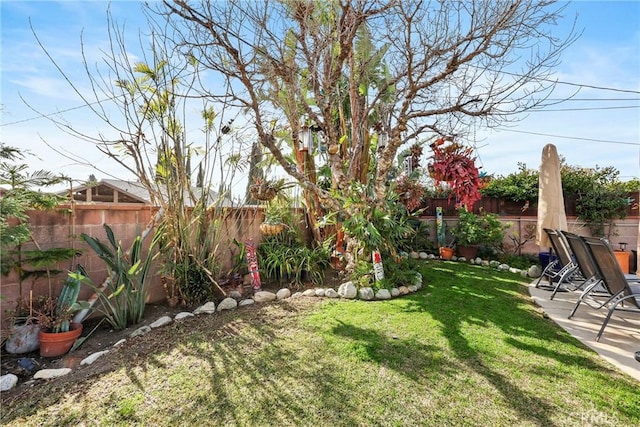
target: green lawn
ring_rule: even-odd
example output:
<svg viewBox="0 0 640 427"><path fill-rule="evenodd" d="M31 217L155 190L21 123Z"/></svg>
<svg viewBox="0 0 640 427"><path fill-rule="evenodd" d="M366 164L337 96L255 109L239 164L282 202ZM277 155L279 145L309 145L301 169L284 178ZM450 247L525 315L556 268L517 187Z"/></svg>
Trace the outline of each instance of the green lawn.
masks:
<svg viewBox="0 0 640 427"><path fill-rule="evenodd" d="M415 294L384 302L339 301L327 300L322 303L290 300L174 324L129 343L100 361L102 372L78 384L64 379L36 387L21 402L3 402L2 425L200 425L409 426L414 425L531 426L640 425L640 384L617 371L546 318L532 305L522 277L481 267L433 261L421 267L426 286Z"/></svg>

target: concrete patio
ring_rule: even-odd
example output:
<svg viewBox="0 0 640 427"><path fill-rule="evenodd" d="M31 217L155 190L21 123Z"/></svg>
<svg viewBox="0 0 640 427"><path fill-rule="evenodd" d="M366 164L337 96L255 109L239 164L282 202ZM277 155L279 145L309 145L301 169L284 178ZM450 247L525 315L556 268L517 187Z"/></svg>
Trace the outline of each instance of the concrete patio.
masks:
<svg viewBox="0 0 640 427"><path fill-rule="evenodd" d="M594 341L607 313L606 308L597 310L582 303L573 318L567 319L581 292L558 292L552 301L550 299L551 291L541 288L535 288L535 282L529 285L530 294L535 304L540 307L547 316L572 335L599 354L603 358L625 373L640 381L640 362L636 361L634 355L636 351L640 351L640 313L625 312L617 310L613 315L606 328L599 342Z"/></svg>

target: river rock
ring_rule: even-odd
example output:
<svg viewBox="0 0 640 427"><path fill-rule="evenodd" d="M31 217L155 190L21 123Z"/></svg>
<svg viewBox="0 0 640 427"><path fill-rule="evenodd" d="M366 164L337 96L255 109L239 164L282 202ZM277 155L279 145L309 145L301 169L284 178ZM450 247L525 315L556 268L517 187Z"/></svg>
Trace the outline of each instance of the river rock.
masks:
<svg viewBox="0 0 640 427"><path fill-rule="evenodd" d="M162 316L154 322L149 325L152 329L153 329L165 326L171 323L172 323L172 321L171 317L167 316Z"/></svg>
<svg viewBox="0 0 640 427"><path fill-rule="evenodd" d="M17 385L18 381L18 377L15 375L10 373L5 375L0 376L0 391L3 392L7 391L13 388Z"/></svg>
<svg viewBox="0 0 640 427"><path fill-rule="evenodd" d="M542 274L542 270L540 266L536 265L532 265L528 270L527 273L528 276L532 278L538 278Z"/></svg>
<svg viewBox="0 0 640 427"><path fill-rule="evenodd" d="M90 355L84 359L80 362L80 365L90 365L95 362L98 358L108 353L110 351L108 350L102 350L104 351L97 352Z"/></svg>
<svg viewBox="0 0 640 427"><path fill-rule="evenodd" d="M33 378L36 379L51 379L63 376L68 374L73 370L70 368L59 368L57 369L46 369L40 370L36 372Z"/></svg>
<svg viewBox="0 0 640 427"><path fill-rule="evenodd" d="M370 287L361 287L358 291L359 298L366 301L370 301L374 299L375 295L373 289Z"/></svg>
<svg viewBox="0 0 640 427"><path fill-rule="evenodd" d="M276 298L276 294L273 293L268 291L259 291L254 294L253 298L257 303L274 301Z"/></svg>
<svg viewBox="0 0 640 427"><path fill-rule="evenodd" d="M174 318L174 320L178 321L190 317L194 317L194 314L190 312L181 312L177 314L176 314Z"/></svg>
<svg viewBox="0 0 640 427"><path fill-rule="evenodd" d="M391 299L391 295L389 290L387 289L379 289L375 294L375 299L380 300L386 300Z"/></svg>
<svg viewBox="0 0 640 427"><path fill-rule="evenodd" d="M249 298L248 299L244 299L239 302L238 305L240 307L248 306L256 303L255 302L253 299Z"/></svg>
<svg viewBox="0 0 640 427"><path fill-rule="evenodd" d="M203 305L195 309L193 313L196 315L203 314L211 314L215 313L216 310L216 306L214 302L208 302Z"/></svg>
<svg viewBox="0 0 640 427"><path fill-rule="evenodd" d="M279 300L285 299L290 297L291 295L291 291L287 288L281 288L283 289L279 289L276 293L276 298Z"/></svg>
<svg viewBox="0 0 640 427"><path fill-rule="evenodd" d="M234 309L236 308L238 304L236 300L234 298L228 297L224 299L218 304L217 311L229 310Z"/></svg>
<svg viewBox="0 0 640 427"><path fill-rule="evenodd" d="M135 330L130 334L130 338L134 338L140 336L145 335L151 331L153 329L149 326L147 326L145 325Z"/></svg>
<svg viewBox="0 0 640 427"><path fill-rule="evenodd" d="M315 289L306 289L302 294L303 296L312 297L316 296Z"/></svg>
<svg viewBox="0 0 640 427"><path fill-rule="evenodd" d="M339 294L341 298L349 299L353 299L356 298L357 294L357 290L354 284L350 281L349 282L345 282L340 285L338 290L338 294Z"/></svg>
<svg viewBox="0 0 640 427"><path fill-rule="evenodd" d="M339 295L337 291L331 288L329 288L325 290L325 297L332 298L339 298Z"/></svg>

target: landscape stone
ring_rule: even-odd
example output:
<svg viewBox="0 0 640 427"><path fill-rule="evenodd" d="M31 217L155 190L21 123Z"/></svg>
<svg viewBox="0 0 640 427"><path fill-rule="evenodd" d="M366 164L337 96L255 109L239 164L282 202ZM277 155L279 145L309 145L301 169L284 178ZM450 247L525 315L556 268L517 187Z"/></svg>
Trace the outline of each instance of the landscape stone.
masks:
<svg viewBox="0 0 640 427"><path fill-rule="evenodd" d="M414 282L415 286L417 286L418 289L422 289L423 277L420 272L416 272L416 278Z"/></svg>
<svg viewBox="0 0 640 427"><path fill-rule="evenodd" d="M303 296L312 297L312 296L316 296L315 289L306 289L302 294Z"/></svg>
<svg viewBox="0 0 640 427"><path fill-rule="evenodd" d="M39 347L39 342L38 335L40 330L40 326L36 324L27 324L14 327L10 336L5 343L5 349L8 353L17 354L29 353L38 349Z"/></svg>
<svg viewBox="0 0 640 427"><path fill-rule="evenodd" d="M409 288L406 286L401 286L398 288L401 295L406 295L410 293Z"/></svg>
<svg viewBox="0 0 640 427"><path fill-rule="evenodd" d="M171 323L172 321L171 317L167 316L162 316L154 322L149 325L153 329L165 326Z"/></svg>
<svg viewBox="0 0 640 427"><path fill-rule="evenodd" d="M454 255L455 256L452 256L450 260L455 262L456 261L458 260L458 257Z"/></svg>
<svg viewBox="0 0 640 427"><path fill-rule="evenodd" d="M238 291L237 290L233 290L228 293L228 297L233 298L237 300L242 298L242 294Z"/></svg>
<svg viewBox="0 0 640 427"><path fill-rule="evenodd" d="M148 333L152 330L150 326L146 326L146 325L135 330L130 334L130 338L134 338L135 337L144 335Z"/></svg>
<svg viewBox="0 0 640 427"><path fill-rule="evenodd" d="M339 295L337 291L331 288L329 288L325 290L325 296L329 298L339 298Z"/></svg>
<svg viewBox="0 0 640 427"><path fill-rule="evenodd" d="M483 261L482 258L478 257L476 258L475 259L475 264L480 265L481 265Z"/></svg>
<svg viewBox="0 0 640 427"><path fill-rule="evenodd" d="M238 304L236 300L234 298L228 297L224 299L218 304L217 311L229 310L234 309L236 308Z"/></svg>
<svg viewBox="0 0 640 427"><path fill-rule="evenodd" d="M418 252L413 251L410 253L410 257L413 259L417 259L416 260L420 258L420 256Z"/></svg>
<svg viewBox="0 0 640 427"><path fill-rule="evenodd" d="M463 256L460 257L456 259L458 260L456 261L461 262L465 262L468 260Z"/></svg>
<svg viewBox="0 0 640 427"><path fill-rule="evenodd" d="M485 267L489 267L490 266L490 262L487 260L482 260L481 263L481 265Z"/></svg>
<svg viewBox="0 0 640 427"><path fill-rule="evenodd" d="M417 286L413 285L409 285L411 286L408 286L409 291L412 293L416 292L418 290Z"/></svg>
<svg viewBox="0 0 640 427"><path fill-rule="evenodd" d="M419 257L420 259L425 260L429 258L429 254L428 254L425 252L419 252Z"/></svg>
<svg viewBox="0 0 640 427"><path fill-rule="evenodd" d="M540 266L536 265L532 265L528 270L527 275L532 278L538 278L542 274L542 270Z"/></svg>
<svg viewBox="0 0 640 427"><path fill-rule="evenodd" d="M437 258L436 255L432 254L428 254L428 258L429 260L433 260Z"/></svg>
<svg viewBox="0 0 640 427"><path fill-rule="evenodd" d="M501 264L499 265L498 266L498 270L503 271L509 270L510 266L506 264Z"/></svg>
<svg viewBox="0 0 640 427"><path fill-rule="evenodd" d="M376 292L375 297L378 300L386 300L391 299L391 295L389 290L387 289L380 289Z"/></svg>
<svg viewBox="0 0 640 427"><path fill-rule="evenodd" d="M254 294L253 298L257 304L258 303L273 301L276 299L276 295L272 292L266 291L259 291Z"/></svg>
<svg viewBox="0 0 640 427"><path fill-rule="evenodd" d="M374 299L374 292L372 288L370 287L361 287L358 292L359 296L359 298L366 301L370 301Z"/></svg>
<svg viewBox="0 0 640 427"><path fill-rule="evenodd" d="M517 268L513 267L511 267L509 268L509 272L510 272L514 274L520 274L521 270Z"/></svg>
<svg viewBox="0 0 640 427"><path fill-rule="evenodd" d="M126 341L126 339L121 339L112 345L114 346L112 347L117 347L125 343Z"/></svg>
<svg viewBox="0 0 640 427"><path fill-rule="evenodd" d="M400 292L398 288L392 288L390 291L391 296L394 297L398 297L400 294Z"/></svg>
<svg viewBox="0 0 640 427"><path fill-rule="evenodd" d="M491 267L498 267L500 264L500 262L496 260L491 260L489 263Z"/></svg>
<svg viewBox="0 0 640 427"><path fill-rule="evenodd" d="M290 297L291 295L291 291L287 288L283 288L279 290L278 290L276 294L276 298L279 300L285 299Z"/></svg>
<svg viewBox="0 0 640 427"><path fill-rule="evenodd" d="M108 353L110 351L108 350L102 350L104 351L97 352L90 355L84 359L80 362L80 365L90 365L95 362L98 358Z"/></svg>
<svg viewBox="0 0 640 427"><path fill-rule="evenodd" d="M527 270L521 270L520 273L521 277L527 278L528 277L528 273Z"/></svg>
<svg viewBox="0 0 640 427"><path fill-rule="evenodd" d="M18 377L15 375L10 373L0 376L0 391L3 392L7 391L13 388L17 385L18 381Z"/></svg>
<svg viewBox="0 0 640 427"><path fill-rule="evenodd" d="M174 320L178 321L189 317L193 317L195 316L193 313L189 312L181 312L177 314L176 314L174 318Z"/></svg>
<svg viewBox="0 0 640 427"><path fill-rule="evenodd" d="M210 301L199 307L195 309L193 313L196 315L203 314L210 314L215 313L216 309L215 303Z"/></svg>
<svg viewBox="0 0 640 427"><path fill-rule="evenodd" d="M303 293L299 291L296 292L291 295L291 298L298 298L304 295L303 294Z"/></svg>
<svg viewBox="0 0 640 427"><path fill-rule="evenodd" d="M316 288L315 291L315 296L320 297L324 297L325 295L325 289L321 288Z"/></svg>
<svg viewBox="0 0 640 427"><path fill-rule="evenodd" d="M255 302L253 299L249 298L248 299L244 299L239 302L238 305L240 307L248 306L254 304Z"/></svg>
<svg viewBox="0 0 640 427"><path fill-rule="evenodd" d="M45 369L37 371L33 377L35 379L51 379L63 376L68 374L73 370L70 368L60 368L56 369Z"/></svg>
<svg viewBox="0 0 640 427"><path fill-rule="evenodd" d="M338 292L341 298L349 299L353 299L356 298L357 294L357 290L354 284L350 281L342 283L339 287Z"/></svg>

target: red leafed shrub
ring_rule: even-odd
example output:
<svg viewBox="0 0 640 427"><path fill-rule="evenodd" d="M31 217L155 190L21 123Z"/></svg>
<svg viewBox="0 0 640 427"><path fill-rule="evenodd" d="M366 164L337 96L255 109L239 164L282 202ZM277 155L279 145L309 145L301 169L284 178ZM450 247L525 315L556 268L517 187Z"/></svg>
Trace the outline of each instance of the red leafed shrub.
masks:
<svg viewBox="0 0 640 427"><path fill-rule="evenodd" d="M433 144L432 147L434 154L432 162L428 165L428 169L431 176L436 180L436 184L443 182L447 182L450 186L452 192L456 197L457 202L456 206L467 206L471 208L475 202L481 198L479 190L483 183L478 169L475 165L475 159L472 155L473 149L470 147L465 147L460 144L454 142L449 145L444 147L440 144Z"/></svg>

